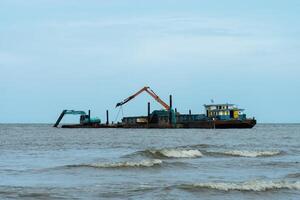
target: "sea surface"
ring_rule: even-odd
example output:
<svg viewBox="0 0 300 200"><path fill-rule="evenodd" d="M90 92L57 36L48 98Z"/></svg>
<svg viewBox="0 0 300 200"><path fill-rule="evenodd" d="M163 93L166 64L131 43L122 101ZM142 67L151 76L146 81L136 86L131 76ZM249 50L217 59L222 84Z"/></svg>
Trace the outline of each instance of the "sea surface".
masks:
<svg viewBox="0 0 300 200"><path fill-rule="evenodd" d="M0 124L0 199L150 199L241 199L300 199L300 124L260 124L251 129L208 130L202 129L69 129L53 128L47 124Z"/></svg>

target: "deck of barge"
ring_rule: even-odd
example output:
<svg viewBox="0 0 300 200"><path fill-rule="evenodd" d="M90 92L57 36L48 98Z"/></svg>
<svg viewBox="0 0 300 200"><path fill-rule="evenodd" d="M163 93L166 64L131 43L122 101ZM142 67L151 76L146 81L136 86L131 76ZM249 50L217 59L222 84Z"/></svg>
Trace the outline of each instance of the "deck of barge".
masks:
<svg viewBox="0 0 300 200"><path fill-rule="evenodd" d="M256 120L254 119L248 119L243 121L239 120L214 120L206 121L190 122L186 123L170 124L166 124L162 125L158 124L124 124L120 123L116 124L96 124L88 125L76 124L62 125L61 128L152 128L163 129L178 128L176 129L183 128L188 128L209 129L219 129L240 128L238 129L247 128L251 128L256 125Z"/></svg>

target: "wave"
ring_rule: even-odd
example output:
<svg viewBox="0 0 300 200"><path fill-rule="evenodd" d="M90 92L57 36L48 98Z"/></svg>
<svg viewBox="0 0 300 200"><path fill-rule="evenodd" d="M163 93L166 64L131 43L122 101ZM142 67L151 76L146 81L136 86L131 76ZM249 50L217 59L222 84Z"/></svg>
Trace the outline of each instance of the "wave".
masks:
<svg viewBox="0 0 300 200"><path fill-rule="evenodd" d="M202 157L203 155L208 156L226 156L249 157L263 157L274 156L282 154L283 152L278 150L274 150L262 151L258 150L254 151L244 150L206 150L203 148L208 148L209 145L203 144L196 144L198 145L193 145L181 146L172 148L154 149L147 149L142 151L138 151L121 157L127 158L129 157L144 156L157 159L166 158L189 158Z"/></svg>
<svg viewBox="0 0 300 200"><path fill-rule="evenodd" d="M248 157L260 157L273 156L281 154L281 151L258 151L236 150L231 150L229 151L207 151L207 153L212 154L224 155L231 156Z"/></svg>
<svg viewBox="0 0 300 200"><path fill-rule="evenodd" d="M188 150L189 149L163 149L159 150L147 150L143 152L154 157L157 157L162 158L160 157L167 158L190 158L199 157L203 156L201 152L200 151L196 149L192 149Z"/></svg>
<svg viewBox="0 0 300 200"><path fill-rule="evenodd" d="M300 183L299 181L295 182L279 181L260 181L256 180L254 181L250 181L237 183L233 182L210 182L206 183L188 184L183 184L179 186L177 186L181 189L191 190L200 189L208 189L224 191L254 191L258 192L272 190L285 189L300 190Z"/></svg>
<svg viewBox="0 0 300 200"><path fill-rule="evenodd" d="M151 160L145 160L139 161L133 162L135 161L130 162L130 161L123 162L105 163L99 163L87 164L71 165L67 165L67 167L84 167L101 168L134 168L145 167L149 167L158 166L162 164L162 161L158 159L153 159Z"/></svg>
<svg viewBox="0 0 300 200"><path fill-rule="evenodd" d="M220 147L220 145L206 144L191 144L193 145L189 145L179 146L175 148L191 149L199 149L213 147Z"/></svg>
<svg viewBox="0 0 300 200"><path fill-rule="evenodd" d="M292 173L290 174L289 174L285 177L290 178L300 178L300 173Z"/></svg>

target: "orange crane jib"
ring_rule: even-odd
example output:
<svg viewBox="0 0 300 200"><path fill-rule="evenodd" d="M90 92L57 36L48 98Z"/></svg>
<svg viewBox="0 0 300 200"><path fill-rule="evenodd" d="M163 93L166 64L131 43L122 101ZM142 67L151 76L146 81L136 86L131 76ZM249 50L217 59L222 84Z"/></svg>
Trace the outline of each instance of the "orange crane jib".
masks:
<svg viewBox="0 0 300 200"><path fill-rule="evenodd" d="M159 103L167 110L170 110L170 106L167 104L162 100L160 98L158 95L156 95L154 91L149 88L151 87L146 86L144 87L136 93L123 100L123 101L116 104L116 107L121 106L128 102L140 94L145 91L146 92L152 97Z"/></svg>

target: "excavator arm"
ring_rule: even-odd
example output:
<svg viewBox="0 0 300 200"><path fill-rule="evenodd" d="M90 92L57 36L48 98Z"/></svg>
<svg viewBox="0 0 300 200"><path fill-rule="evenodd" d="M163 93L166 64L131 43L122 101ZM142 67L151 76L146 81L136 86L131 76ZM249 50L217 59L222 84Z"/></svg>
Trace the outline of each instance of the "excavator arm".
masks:
<svg viewBox="0 0 300 200"><path fill-rule="evenodd" d="M57 127L64 116L64 115L68 114L77 115L85 115L87 114L83 111L67 110L63 110L56 122L53 126L53 127Z"/></svg>
<svg viewBox="0 0 300 200"><path fill-rule="evenodd" d="M117 107L124 105L126 103L140 94L144 91L148 89L146 88L150 88L148 87L143 87L143 88L134 94L125 99L121 102L117 103L116 106Z"/></svg>
<svg viewBox="0 0 300 200"><path fill-rule="evenodd" d="M144 87L140 90L134 94L123 100L123 101L116 104L116 107L121 106L125 104L140 94L145 91L146 92L152 97L159 103L167 110L170 110L170 106L167 104L162 100L160 98L158 95L156 95L154 91L149 88L151 87L146 86Z"/></svg>

